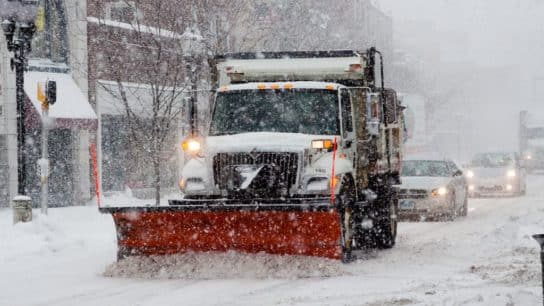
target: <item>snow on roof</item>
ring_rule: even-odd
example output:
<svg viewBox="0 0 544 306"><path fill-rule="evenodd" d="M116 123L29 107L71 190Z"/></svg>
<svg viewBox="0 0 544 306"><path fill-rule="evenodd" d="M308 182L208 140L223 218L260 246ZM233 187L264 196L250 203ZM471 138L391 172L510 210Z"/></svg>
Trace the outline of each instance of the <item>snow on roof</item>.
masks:
<svg viewBox="0 0 544 306"><path fill-rule="evenodd" d="M49 111L49 117L53 118L74 119L97 119L96 114L85 96L70 75L65 73L55 73L30 71L25 74L25 79L24 88L30 100L41 115L41 104L37 97L37 89L38 83L42 83L42 88L45 89L44 83L49 80L57 82L57 100L55 104L50 106Z"/></svg>
<svg viewBox="0 0 544 306"><path fill-rule="evenodd" d="M182 107L184 98L185 98L187 89L183 87L175 88L177 87L159 86L153 87L149 84L145 84L122 82L121 84L125 93L128 105L132 111L143 117L150 117L153 113L152 109L153 99L153 89L158 90L161 94L162 99L174 99L178 102L171 105L176 108ZM120 88L118 83L114 81L102 80L98 80L96 89L97 105L100 114L121 115L125 114L126 110L125 106L121 97Z"/></svg>
<svg viewBox="0 0 544 306"><path fill-rule="evenodd" d="M125 30L141 32L172 39L180 39L185 36L191 35L187 33L181 34L168 30L160 28L154 27L138 24L133 24L116 21L89 16L87 19L88 22L97 24L102 25L120 28ZM191 34L194 36L189 38L194 38L202 39L202 37L199 37L195 34Z"/></svg>
<svg viewBox="0 0 544 306"><path fill-rule="evenodd" d="M286 81L290 80L309 81L317 81L327 79L332 80L336 79L343 80L361 80L364 76L364 69L366 64L363 58L359 56L354 56L350 57L337 57L329 58L325 57L317 58L305 58L251 59L227 59L218 63L216 68L219 72L219 83L222 85L243 81Z"/></svg>
<svg viewBox="0 0 544 306"><path fill-rule="evenodd" d="M259 82L229 85L221 87L219 91L240 90L252 90L261 89L258 87L264 86L264 89L275 89L276 86L279 89L283 89L286 85L295 89L322 89L337 90L346 87L338 83L324 82L298 81L300 82Z"/></svg>

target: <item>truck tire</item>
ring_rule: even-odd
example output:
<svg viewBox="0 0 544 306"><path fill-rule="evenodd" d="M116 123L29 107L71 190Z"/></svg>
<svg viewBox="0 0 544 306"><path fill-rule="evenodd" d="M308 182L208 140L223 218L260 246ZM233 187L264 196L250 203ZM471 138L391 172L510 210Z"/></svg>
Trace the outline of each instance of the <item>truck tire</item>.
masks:
<svg viewBox="0 0 544 306"><path fill-rule="evenodd" d="M127 247L118 246L117 253L117 261L120 261L130 256L131 253L130 249L126 248Z"/></svg>
<svg viewBox="0 0 544 306"><path fill-rule="evenodd" d="M382 208L381 216L376 220L374 228L374 238L376 247L380 249L388 249L394 247L396 241L398 221L397 223L398 201L395 190L389 186L382 190L381 194L377 195L379 199L381 195L380 204Z"/></svg>
<svg viewBox="0 0 544 306"><path fill-rule="evenodd" d="M353 180L346 176L342 181L341 189L338 195L338 205L340 214L342 239L341 238L342 258L342 263L348 263L354 260L353 253L353 244L355 237L355 227L353 205L355 201L355 188Z"/></svg>

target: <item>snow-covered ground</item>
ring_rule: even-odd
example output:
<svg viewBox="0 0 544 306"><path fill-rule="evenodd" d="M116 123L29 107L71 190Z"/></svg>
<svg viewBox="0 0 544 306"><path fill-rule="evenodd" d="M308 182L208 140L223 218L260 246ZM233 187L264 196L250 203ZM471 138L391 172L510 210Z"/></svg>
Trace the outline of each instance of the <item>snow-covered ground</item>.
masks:
<svg viewBox="0 0 544 306"><path fill-rule="evenodd" d="M361 259L348 265L333 261L315 258L271 256L262 254L252 256L233 253L223 254L188 254L167 258L132 259L115 264L116 243L115 231L111 216L99 214L95 206L50 209L47 218L35 210L33 223L12 225L11 210L0 210L0 305L271 305L541 305L539 248L529 235L544 232L544 177L532 176L529 180L528 196L522 198L478 199L469 201L469 217L446 223L404 223L400 225L398 244L395 249L360 255Z"/></svg>

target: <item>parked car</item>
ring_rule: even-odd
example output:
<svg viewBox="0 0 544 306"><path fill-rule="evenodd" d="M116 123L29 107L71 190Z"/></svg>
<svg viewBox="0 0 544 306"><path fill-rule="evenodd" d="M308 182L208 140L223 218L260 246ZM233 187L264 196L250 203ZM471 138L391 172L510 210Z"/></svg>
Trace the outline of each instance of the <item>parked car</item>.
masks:
<svg viewBox="0 0 544 306"><path fill-rule="evenodd" d="M468 201L467 184L462 172L453 161L445 159L417 158L419 159L404 159L401 175L402 184L399 191L399 217L402 219L413 219L426 220L430 219L447 220L452 220L459 216L466 216L468 211Z"/></svg>
<svg viewBox="0 0 544 306"><path fill-rule="evenodd" d="M467 167L466 176L468 183L470 197L510 195L524 195L526 192L526 170L520 159L518 154L513 152L488 152L475 155L470 163Z"/></svg>

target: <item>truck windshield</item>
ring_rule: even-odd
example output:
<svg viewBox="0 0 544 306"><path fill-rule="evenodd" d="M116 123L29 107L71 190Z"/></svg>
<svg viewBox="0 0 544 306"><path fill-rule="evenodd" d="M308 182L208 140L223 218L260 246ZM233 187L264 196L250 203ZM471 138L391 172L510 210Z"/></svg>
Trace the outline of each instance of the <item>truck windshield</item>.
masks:
<svg viewBox="0 0 544 306"><path fill-rule="evenodd" d="M317 89L293 89L289 90L243 90L218 93L216 100L209 135L214 136L253 132L266 132L297 133L317 135L339 135L338 96L337 91Z"/></svg>

